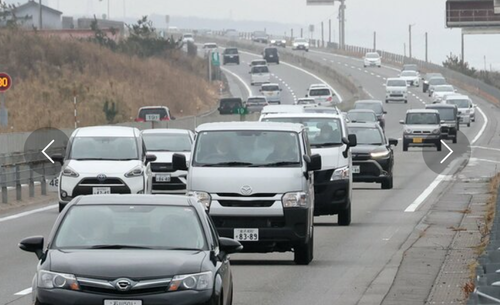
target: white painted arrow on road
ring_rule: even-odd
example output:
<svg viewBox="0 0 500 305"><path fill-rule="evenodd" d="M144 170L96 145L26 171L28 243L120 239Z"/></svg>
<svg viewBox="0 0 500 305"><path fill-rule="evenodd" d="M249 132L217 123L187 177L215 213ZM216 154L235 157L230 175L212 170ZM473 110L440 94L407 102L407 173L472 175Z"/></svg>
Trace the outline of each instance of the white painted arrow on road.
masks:
<svg viewBox="0 0 500 305"><path fill-rule="evenodd" d="M444 145L450 152L441 160L440 164L444 163L449 156L453 154L454 151L442 140L440 140L443 146Z"/></svg>
<svg viewBox="0 0 500 305"><path fill-rule="evenodd" d="M45 151L56 141L54 140L52 140L42 151L42 155L43 153L45 157L52 163L54 163L54 161L49 157Z"/></svg>

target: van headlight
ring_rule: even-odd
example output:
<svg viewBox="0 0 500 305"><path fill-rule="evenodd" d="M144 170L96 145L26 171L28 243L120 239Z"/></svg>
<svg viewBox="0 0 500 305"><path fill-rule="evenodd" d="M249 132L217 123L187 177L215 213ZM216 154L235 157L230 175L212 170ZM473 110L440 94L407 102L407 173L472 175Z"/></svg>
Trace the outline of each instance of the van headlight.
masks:
<svg viewBox="0 0 500 305"><path fill-rule="evenodd" d="M282 199L282 203L284 208L302 207L306 207L308 204L308 197L306 193L302 192L294 192L290 193L287 193L283 195Z"/></svg>
<svg viewBox="0 0 500 305"><path fill-rule="evenodd" d="M37 283L39 288L50 289L55 289L55 288L71 290L81 290L75 276L70 274L66 274L53 272L42 270L38 271L38 278Z"/></svg>
<svg viewBox="0 0 500 305"><path fill-rule="evenodd" d="M71 177L79 177L79 175L76 171L69 167L67 167L62 171L62 175L64 176Z"/></svg>
<svg viewBox="0 0 500 305"><path fill-rule="evenodd" d="M370 154L373 159L385 158L386 157L390 154L390 151L381 151L377 152L373 152Z"/></svg>
<svg viewBox="0 0 500 305"><path fill-rule="evenodd" d="M137 166L128 172L124 175L125 177L130 178L135 177L142 176L144 172L141 166Z"/></svg>
<svg viewBox="0 0 500 305"><path fill-rule="evenodd" d="M173 277L170 283L168 291L196 290L212 290L214 285L213 275L211 271L207 271L209 272L204 272L195 274L185 275L178 275Z"/></svg>
<svg viewBox="0 0 500 305"><path fill-rule="evenodd" d="M190 191L192 192L188 192L188 196L194 197L197 201L201 203L207 210L210 208L211 202L211 198L210 194L206 192L196 191Z"/></svg>
<svg viewBox="0 0 500 305"><path fill-rule="evenodd" d="M346 167L343 167L336 169L332 175L331 180L332 181L340 180L349 179L350 175L350 170L348 166L344 166Z"/></svg>

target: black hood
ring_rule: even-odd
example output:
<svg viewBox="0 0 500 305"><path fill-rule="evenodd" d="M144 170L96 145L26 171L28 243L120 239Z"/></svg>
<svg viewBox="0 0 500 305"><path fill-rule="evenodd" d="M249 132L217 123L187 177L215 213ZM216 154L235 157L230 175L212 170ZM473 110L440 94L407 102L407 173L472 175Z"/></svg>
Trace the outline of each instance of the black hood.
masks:
<svg viewBox="0 0 500 305"><path fill-rule="evenodd" d="M163 278L181 274L187 274L200 272L201 266L203 261L207 255L204 251L183 251L122 249L118 250L107 249L103 250L50 250L46 263L49 267L51 271L70 274L83 277L105 279L113 280L122 277L138 280L149 278Z"/></svg>
<svg viewBox="0 0 500 305"><path fill-rule="evenodd" d="M358 144L357 146L350 148L352 153L353 154L357 154L361 153L362 154L366 154L370 153L374 151L381 151L386 150L386 149L385 145L368 145Z"/></svg>

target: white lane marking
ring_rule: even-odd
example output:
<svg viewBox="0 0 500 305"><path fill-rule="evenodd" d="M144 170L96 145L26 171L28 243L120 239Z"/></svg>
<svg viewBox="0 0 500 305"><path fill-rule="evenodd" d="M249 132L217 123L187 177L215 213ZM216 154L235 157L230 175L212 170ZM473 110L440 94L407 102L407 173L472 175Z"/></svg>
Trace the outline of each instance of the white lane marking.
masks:
<svg viewBox="0 0 500 305"><path fill-rule="evenodd" d="M362 70L359 66L358 69L359 71L363 71Z"/></svg>
<svg viewBox="0 0 500 305"><path fill-rule="evenodd" d="M18 296L22 296L27 295L31 293L32 293L32 288L30 287L31 288L27 288L16 293L14 295Z"/></svg>
<svg viewBox="0 0 500 305"><path fill-rule="evenodd" d="M476 136L471 142L471 144L475 144L477 142L484 132L488 123L488 119L484 112L480 109L482 108L477 107L476 109L479 111L482 116L484 120L483 126L482 127Z"/></svg>
<svg viewBox="0 0 500 305"><path fill-rule="evenodd" d="M325 58L322 59L325 61L327 61L327 59Z"/></svg>
<svg viewBox="0 0 500 305"><path fill-rule="evenodd" d="M415 212L417 208L421 205L434 190L443 180L446 176L446 175L439 174L435 179L416 199L415 201L406 208L404 212Z"/></svg>
<svg viewBox="0 0 500 305"><path fill-rule="evenodd" d="M364 71L365 73L369 73L369 71L365 70Z"/></svg>
<svg viewBox="0 0 500 305"><path fill-rule="evenodd" d="M343 64L347 67L350 66L346 63Z"/></svg>
<svg viewBox="0 0 500 305"><path fill-rule="evenodd" d="M440 165L441 164L446 161L446 160L449 156L453 154L454 151L442 140L440 140L443 145L449 150L449 153L440 161Z"/></svg>
<svg viewBox="0 0 500 305"><path fill-rule="evenodd" d="M471 148L476 148L485 150L500 151L500 149L487 147L479 146L471 146Z"/></svg>
<svg viewBox="0 0 500 305"><path fill-rule="evenodd" d="M357 68L355 66L351 66L352 70L353 69Z"/></svg>
<svg viewBox="0 0 500 305"><path fill-rule="evenodd" d="M343 63L341 62L336 62L340 65Z"/></svg>
<svg viewBox="0 0 500 305"><path fill-rule="evenodd" d="M374 99L374 96L368 91L364 89L365 93L367 93L368 96L372 99Z"/></svg>
<svg viewBox="0 0 500 305"><path fill-rule="evenodd" d="M381 78L381 76L377 74L376 76L377 78Z"/></svg>
<svg viewBox="0 0 500 305"><path fill-rule="evenodd" d="M383 81L384 80L388 79L386 77L382 77Z"/></svg>
<svg viewBox="0 0 500 305"><path fill-rule="evenodd" d="M12 220L27 216L37 213L53 209L59 206L57 205L51 205L46 207L45 207L28 211L1 218L0 219L0 223L3 222L10 220Z"/></svg>
<svg viewBox="0 0 500 305"><path fill-rule="evenodd" d="M486 162L491 163L500 164L500 161L490 160L486 159L474 158L470 158L470 161L473 162L477 161L482 162Z"/></svg>
<svg viewBox="0 0 500 305"><path fill-rule="evenodd" d="M221 67L222 70L232 75L233 76L242 83L247 91L249 96L252 96L253 94L251 89L241 77L229 70L225 68Z"/></svg>

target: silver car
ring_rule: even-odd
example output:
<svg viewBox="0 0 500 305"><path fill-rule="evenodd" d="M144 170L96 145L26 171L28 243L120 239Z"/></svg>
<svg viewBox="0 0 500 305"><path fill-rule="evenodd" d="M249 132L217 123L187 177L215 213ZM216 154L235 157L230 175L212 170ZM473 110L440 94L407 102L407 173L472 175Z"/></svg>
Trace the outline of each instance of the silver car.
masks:
<svg viewBox="0 0 500 305"><path fill-rule="evenodd" d="M270 84L265 84L261 85L261 87L259 91L265 96L269 104L270 103L281 104L281 93L282 89L280 88L279 84L273 83L268 83Z"/></svg>
<svg viewBox="0 0 500 305"><path fill-rule="evenodd" d="M400 123L404 125L403 140L403 151L407 151L410 146L416 146L420 147L427 146L436 146L437 151L441 151L441 122L439 112L434 109L413 109L407 111L405 120L401 120Z"/></svg>

